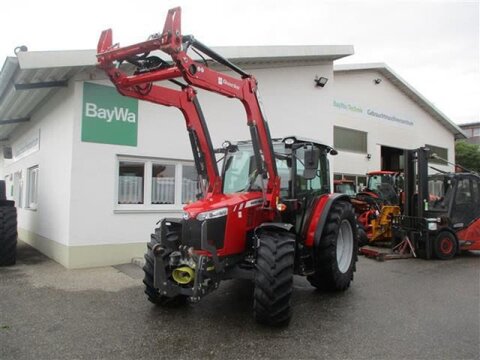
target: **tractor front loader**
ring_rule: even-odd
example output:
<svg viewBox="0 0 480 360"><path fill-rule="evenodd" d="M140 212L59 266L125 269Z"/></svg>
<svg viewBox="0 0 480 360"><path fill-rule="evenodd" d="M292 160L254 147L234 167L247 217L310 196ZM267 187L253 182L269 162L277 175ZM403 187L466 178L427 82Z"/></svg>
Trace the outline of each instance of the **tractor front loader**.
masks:
<svg viewBox="0 0 480 360"><path fill-rule="evenodd" d="M163 105L176 107L184 113L201 190L198 201L185 205L182 218L162 219L147 247L144 283L149 300L159 305L198 301L217 288L224 279L250 279L254 284L254 316L258 322L270 325L280 325L288 323L291 317L291 298L294 274L305 276L315 288L341 291L348 288L353 278L357 256L357 228L353 208L347 195L330 193L330 179L327 155L337 153L331 147L312 140L293 136L273 140L258 100L258 86L255 78L191 36L182 36L180 24L181 8L169 10L162 34L154 34L145 42L125 47L112 44L112 30L102 32L98 45L98 62L121 94ZM245 108L251 139L247 141L225 142L220 150L213 148L205 121L195 94L196 87L241 101ZM212 61L221 64L234 72L236 76L211 69L207 64ZM190 49L210 60L203 62L195 61L187 54ZM223 165L220 175L216 165L215 153L223 153ZM154 51L161 51L170 57L168 62L150 54ZM169 81L179 86L178 91L160 85L161 81ZM121 64L125 62L134 66L133 72Z"/></svg>

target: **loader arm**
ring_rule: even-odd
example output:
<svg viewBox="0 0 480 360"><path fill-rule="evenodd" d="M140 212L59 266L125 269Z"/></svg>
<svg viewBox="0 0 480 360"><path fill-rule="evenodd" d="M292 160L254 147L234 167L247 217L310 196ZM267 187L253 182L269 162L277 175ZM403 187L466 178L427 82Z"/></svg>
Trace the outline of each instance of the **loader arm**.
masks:
<svg viewBox="0 0 480 360"><path fill-rule="evenodd" d="M258 92L256 79L191 36L181 36L181 8L172 8L168 13L163 32L159 34L152 35L147 41L122 48L117 45L112 45L112 33L110 29L102 32L97 49L99 66L107 71L110 77L119 90L123 89L125 95L132 96L151 101L143 95L138 96L138 87L150 87L154 89L156 85L149 85L157 81L170 80L182 77L190 85L228 97L240 100L244 106L247 116L247 124L250 130L258 174L268 181L265 191L265 206L269 207L274 213L279 194L280 180L277 171L269 128L258 99ZM163 67L143 73L125 76L113 63L127 61L132 57L158 50L162 51L171 56L173 63L167 67ZM207 64L195 61L187 53L188 48L193 48L208 56L212 59L239 74L239 78L209 68ZM199 134L201 150L204 154L214 153L210 143ZM205 127L204 133L209 133Z"/></svg>
<svg viewBox="0 0 480 360"><path fill-rule="evenodd" d="M141 81L142 75L134 75L135 81L134 85L129 84L125 85L126 79L131 78L118 68L109 63L105 63L102 67L115 85L117 89L122 95L139 99L166 106L178 108L184 116L189 136L196 168L197 172L201 179L208 179L206 189L202 189L203 195L220 193L222 188L222 181L219 175L211 140L202 111L197 99L195 90L190 86L182 86L182 90L176 90L154 84L150 81L145 82Z"/></svg>

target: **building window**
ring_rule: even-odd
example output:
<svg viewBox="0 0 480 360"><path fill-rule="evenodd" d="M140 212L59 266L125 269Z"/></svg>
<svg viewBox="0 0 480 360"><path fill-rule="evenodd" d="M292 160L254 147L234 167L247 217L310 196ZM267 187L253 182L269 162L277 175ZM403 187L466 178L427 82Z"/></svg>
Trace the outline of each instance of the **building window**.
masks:
<svg viewBox="0 0 480 360"><path fill-rule="evenodd" d="M194 165L182 165L182 204L195 201L197 199L198 187L197 172Z"/></svg>
<svg viewBox="0 0 480 360"><path fill-rule="evenodd" d="M144 202L143 190L144 186L144 172L145 164L141 162L120 161L119 166L118 198L118 204L143 204Z"/></svg>
<svg viewBox="0 0 480 360"><path fill-rule="evenodd" d="M175 181L176 165L170 164L152 164L152 192L151 202L158 205L165 204L175 204Z"/></svg>
<svg viewBox="0 0 480 360"><path fill-rule="evenodd" d="M364 175L343 174L341 174L343 173L334 173L334 180L348 180L353 181L356 186L357 192L361 191L365 188L366 184L366 176Z"/></svg>
<svg viewBox="0 0 480 360"><path fill-rule="evenodd" d="M334 126L334 147L339 150L361 153L367 153L367 133L362 131L355 130L341 127Z"/></svg>
<svg viewBox="0 0 480 360"><path fill-rule="evenodd" d="M199 191L198 186L197 174L192 162L167 160L161 159L141 159L135 158L119 157L118 162L118 190L117 209L122 210L180 210L183 204L196 200Z"/></svg>
<svg viewBox="0 0 480 360"><path fill-rule="evenodd" d="M448 165L447 161L444 160L448 160L448 150L449 149L436 146L426 144L425 146L429 148L431 150L430 154L434 154L439 157L437 158L431 157L428 162L444 165Z"/></svg>
<svg viewBox="0 0 480 360"><path fill-rule="evenodd" d="M27 169L27 187L26 208L33 209L37 209L38 201L38 187L39 167L35 166Z"/></svg>

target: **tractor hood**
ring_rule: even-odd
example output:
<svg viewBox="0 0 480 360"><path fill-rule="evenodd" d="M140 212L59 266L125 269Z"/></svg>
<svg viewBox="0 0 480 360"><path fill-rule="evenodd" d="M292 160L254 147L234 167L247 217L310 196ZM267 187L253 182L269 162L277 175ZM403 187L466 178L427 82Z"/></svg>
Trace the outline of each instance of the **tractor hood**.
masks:
<svg viewBox="0 0 480 360"><path fill-rule="evenodd" d="M199 220L207 219L207 218L224 216L236 211L259 205L262 203L262 192L244 192L246 193L222 194L215 194L204 199L188 204L184 206L184 220L189 219L196 218Z"/></svg>

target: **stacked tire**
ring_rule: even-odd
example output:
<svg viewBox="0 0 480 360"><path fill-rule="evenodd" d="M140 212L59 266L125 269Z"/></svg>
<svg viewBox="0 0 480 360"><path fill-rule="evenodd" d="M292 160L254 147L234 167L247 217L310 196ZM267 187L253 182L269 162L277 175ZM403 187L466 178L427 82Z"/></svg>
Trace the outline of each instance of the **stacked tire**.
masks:
<svg viewBox="0 0 480 360"><path fill-rule="evenodd" d="M0 266L7 266L14 265L16 261L17 235L17 214L14 201L10 201L6 199L6 190L4 181L0 181Z"/></svg>

